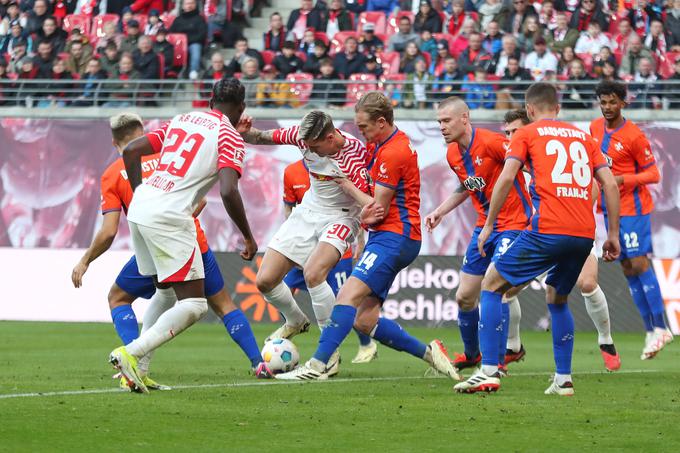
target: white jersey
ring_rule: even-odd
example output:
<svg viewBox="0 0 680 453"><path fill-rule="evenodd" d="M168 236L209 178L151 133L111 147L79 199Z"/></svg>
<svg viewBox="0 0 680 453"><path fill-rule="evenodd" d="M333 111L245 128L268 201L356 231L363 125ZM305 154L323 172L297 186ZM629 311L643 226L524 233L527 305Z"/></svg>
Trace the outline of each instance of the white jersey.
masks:
<svg viewBox="0 0 680 453"><path fill-rule="evenodd" d="M338 132L346 139L343 148L337 155L329 157L323 157L311 151L299 136L299 126L276 129L273 134L273 141L277 144L297 146L300 150L310 175L310 189L306 192L300 205L317 212L324 212L344 210L354 216L359 214L359 206L353 198L345 193L342 188L332 179L345 177L352 181L359 189L365 192L369 190L368 172L366 168L370 159L369 153L362 142L350 134L340 131Z"/></svg>
<svg viewBox="0 0 680 453"><path fill-rule="evenodd" d="M137 224L167 230L176 230L180 228L191 228L194 222L192 215L200 202L217 180L218 171L223 168L232 168L241 174L245 150L242 138L233 127L226 116L214 110L207 112L192 112L176 116L168 123L161 128L147 135L156 152L161 151L159 165L149 178L136 189L128 213L128 220Z"/></svg>

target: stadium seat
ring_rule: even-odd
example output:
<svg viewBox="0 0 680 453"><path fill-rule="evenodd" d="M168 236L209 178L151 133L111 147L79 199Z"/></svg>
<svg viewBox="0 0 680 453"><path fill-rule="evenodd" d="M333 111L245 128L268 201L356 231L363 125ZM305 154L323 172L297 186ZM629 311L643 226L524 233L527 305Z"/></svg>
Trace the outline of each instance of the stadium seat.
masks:
<svg viewBox="0 0 680 453"><path fill-rule="evenodd" d="M349 78L349 82L359 82L357 83L347 83L346 100L346 106L353 106L365 93L378 90L378 84L375 75L371 74L352 74Z"/></svg>
<svg viewBox="0 0 680 453"><path fill-rule="evenodd" d="M212 85L201 81L196 81L198 82L194 82L194 86L198 94L196 99L192 100L192 107L197 108L206 108L209 106L209 102L204 98L210 97L210 92L212 88Z"/></svg>
<svg viewBox="0 0 680 453"><path fill-rule="evenodd" d="M264 65L271 65L276 55L276 52L271 50L264 50L262 51L261 52L261 57L262 55Z"/></svg>
<svg viewBox="0 0 680 453"><path fill-rule="evenodd" d="M592 74L593 66L593 56L589 53L577 53L576 56L582 61L585 68L585 70L588 74Z"/></svg>
<svg viewBox="0 0 680 453"><path fill-rule="evenodd" d="M657 60L658 64L657 69L657 73L664 79L668 78L674 74L674 56L672 60L668 52L659 56Z"/></svg>
<svg viewBox="0 0 680 453"><path fill-rule="evenodd" d="M163 23L165 27L165 28L169 30L176 17L174 14L168 13L163 13L160 18Z"/></svg>
<svg viewBox="0 0 680 453"><path fill-rule="evenodd" d="M145 14L135 14L134 16L133 14L133 19L137 20L139 23L140 34L144 34L144 31L146 26L148 22L148 16Z"/></svg>
<svg viewBox="0 0 680 453"><path fill-rule="evenodd" d="M399 69L400 57L399 52L394 51L390 52L382 52L378 57L378 61L381 65L385 74L393 75L394 74L398 74Z"/></svg>
<svg viewBox="0 0 680 453"><path fill-rule="evenodd" d="M56 56L61 60L66 61L70 58L70 54L67 52L61 52Z"/></svg>
<svg viewBox="0 0 680 453"><path fill-rule="evenodd" d="M336 33L332 40L331 39L330 49L329 53L332 55L336 53L344 51L344 44L345 40L349 37L353 37L358 39L359 34L355 31L345 31Z"/></svg>
<svg viewBox="0 0 680 453"><path fill-rule="evenodd" d="M363 30L363 26L367 23L373 23L375 26L375 33L380 34L386 34L386 17L383 12L373 11L364 11L359 16L359 21L357 30L360 34Z"/></svg>
<svg viewBox="0 0 680 453"><path fill-rule="evenodd" d="M158 52L157 54L159 61L159 79L164 79L165 73L165 64L166 64L164 55L162 52Z"/></svg>
<svg viewBox="0 0 680 453"><path fill-rule="evenodd" d="M89 36L91 31L91 19L89 16L82 14L72 14L65 16L63 22L62 27L69 35L74 28L78 28L83 35Z"/></svg>
<svg viewBox="0 0 680 453"><path fill-rule="evenodd" d="M313 89L313 83L314 75L307 73L291 73L285 78L290 83L290 90L299 106L306 104L311 96Z"/></svg>
<svg viewBox="0 0 680 453"><path fill-rule="evenodd" d="M302 51L296 51L295 54L297 56L304 62L308 61L307 60L307 56L306 52Z"/></svg>
<svg viewBox="0 0 680 453"><path fill-rule="evenodd" d="M386 27L386 33L388 37L398 32L398 22L400 18L404 16L409 17L412 23L415 18L415 14L410 11L399 11L399 12L391 14L388 19Z"/></svg>
<svg viewBox="0 0 680 453"><path fill-rule="evenodd" d="M166 38L169 43L173 45L174 51L174 58L171 66L177 68L186 68L188 60L188 43L187 38L185 34L169 33Z"/></svg>
<svg viewBox="0 0 680 453"><path fill-rule="evenodd" d="M326 33L324 32L315 32L314 35L315 40L319 40L323 41L326 45L327 46L329 46L330 42L330 41Z"/></svg>
<svg viewBox="0 0 680 453"><path fill-rule="evenodd" d="M94 17L92 25L92 34L93 40L97 40L104 36L103 29L104 24L110 22L114 23L114 25L117 25L119 21L119 16L116 14L104 14Z"/></svg>

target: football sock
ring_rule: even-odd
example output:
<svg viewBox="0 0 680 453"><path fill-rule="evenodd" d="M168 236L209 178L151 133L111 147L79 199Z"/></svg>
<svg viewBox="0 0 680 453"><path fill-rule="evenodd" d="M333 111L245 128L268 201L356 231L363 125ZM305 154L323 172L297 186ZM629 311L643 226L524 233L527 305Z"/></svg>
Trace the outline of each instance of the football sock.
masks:
<svg viewBox="0 0 680 453"><path fill-rule="evenodd" d="M371 342L371 337L355 329L355 331L359 339L360 345L362 346L366 346L370 344Z"/></svg>
<svg viewBox="0 0 680 453"><path fill-rule="evenodd" d="M143 317L143 321L141 333L143 334L153 326L162 314L174 306L177 301L175 293L172 288L161 289L157 287L156 291L151 299ZM148 373L151 359L153 355L153 351L151 351L139 359L138 366L139 372L145 375Z"/></svg>
<svg viewBox="0 0 680 453"><path fill-rule="evenodd" d="M641 283L644 294L651 312L652 320L652 326L655 328L665 329L666 325L664 317L665 308L663 299L655 272L651 266L650 266L647 271L640 275L638 278Z"/></svg>
<svg viewBox="0 0 680 453"><path fill-rule="evenodd" d="M548 308L550 312L552 323L553 350L557 374L568 375L571 373L571 365L574 341L574 320L566 302L565 304L548 304Z"/></svg>
<svg viewBox="0 0 680 453"><path fill-rule="evenodd" d="M562 374L556 373L554 378L554 382L558 385L561 386L565 384L567 382L572 382L572 378L570 374Z"/></svg>
<svg viewBox="0 0 680 453"><path fill-rule="evenodd" d="M501 336L499 344L499 357L498 364L505 364L505 354L507 346L507 342L509 325L509 307L508 303L502 303L502 327Z"/></svg>
<svg viewBox="0 0 680 453"><path fill-rule="evenodd" d="M403 351L422 359L427 351L427 346L404 330L399 324L394 321L380 317L372 333L372 337L381 343L389 347L398 351Z"/></svg>
<svg viewBox="0 0 680 453"><path fill-rule="evenodd" d="M234 342L238 344L250 361L253 368L257 367L259 363L263 361L261 355L260 351L250 325L247 319L241 310L236 309L224 315L223 319L223 323L227 331Z"/></svg>
<svg viewBox="0 0 680 453"><path fill-rule="evenodd" d="M500 339L502 328L502 294L488 291L482 291L480 301L480 313L479 332L480 348L482 356L482 365L492 366L497 368L498 363Z"/></svg>
<svg viewBox="0 0 680 453"><path fill-rule="evenodd" d="M509 315L508 336L506 348L518 353L521 348L520 328L521 314L521 307L517 296L511 298L507 299L507 304L509 308Z"/></svg>
<svg viewBox="0 0 680 453"><path fill-rule="evenodd" d="M611 331L610 320L607 301L604 293L598 285L594 291L588 294L582 293L585 301L585 307L598 332L598 343L601 345L606 344L608 345L613 344L613 340L611 336Z"/></svg>
<svg viewBox="0 0 680 453"><path fill-rule="evenodd" d="M318 360L326 364L332 355L347 336L353 327L357 310L353 306L345 305L336 305L331 314L330 320L321 332L318 346L313 358Z"/></svg>
<svg viewBox="0 0 680 453"><path fill-rule="evenodd" d="M324 282L317 286L312 288L308 287L308 292L310 296L314 313L320 328L322 330L329 319L335 303L336 299L331 287L325 280Z"/></svg>
<svg viewBox="0 0 680 453"><path fill-rule="evenodd" d="M458 316L458 324L462 341L464 345L464 351L467 358L472 359L476 358L479 354L479 324L480 314L479 307L476 307L469 311L459 311Z"/></svg>
<svg viewBox="0 0 680 453"><path fill-rule="evenodd" d="M305 322L306 317L297 304L289 287L285 283L281 282L273 289L267 293L263 293L265 300L279 310L286 320L286 323L291 326L297 326Z"/></svg>
<svg viewBox="0 0 680 453"><path fill-rule="evenodd" d="M111 315L115 330L125 346L137 338L139 335L137 319L131 305L121 305L111 310Z"/></svg>
<svg viewBox="0 0 680 453"><path fill-rule="evenodd" d="M640 279L636 276L626 277L628 282L631 295L635 304L638 309L647 332L653 331L653 327L651 317L651 310L644 292Z"/></svg>
<svg viewBox="0 0 680 453"><path fill-rule="evenodd" d="M127 351L135 357L140 358L149 352L154 350L160 346L179 334L197 321L205 314L208 308L206 298L188 298L180 301L173 307L161 315L153 326L138 338L126 346Z"/></svg>

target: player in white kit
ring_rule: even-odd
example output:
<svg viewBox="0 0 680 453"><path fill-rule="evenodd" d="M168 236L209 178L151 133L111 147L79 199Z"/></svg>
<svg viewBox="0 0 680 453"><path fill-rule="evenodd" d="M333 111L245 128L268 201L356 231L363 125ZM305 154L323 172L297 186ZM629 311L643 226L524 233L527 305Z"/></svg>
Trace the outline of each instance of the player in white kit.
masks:
<svg viewBox="0 0 680 453"><path fill-rule="evenodd" d="M123 157L130 184L135 193L128 211L128 220L134 249L140 274L152 276L158 288L172 287L179 303L158 318L155 324L138 338L127 345L116 349L110 355L110 363L143 392L149 392L138 374L137 360L165 343L199 320L207 310L207 302L204 292L204 270L192 215L199 203L219 178L220 192L226 211L244 236L245 249L240 256L250 261L257 253L257 245L252 235L238 188L245 151L242 137L233 129L245 108L244 99L246 91L237 79L223 79L214 85L209 112L192 112L174 117L170 122L157 132L163 144L159 164L153 174L142 185L141 170L141 157L154 151L147 137L142 137L130 143L124 151Z"/></svg>

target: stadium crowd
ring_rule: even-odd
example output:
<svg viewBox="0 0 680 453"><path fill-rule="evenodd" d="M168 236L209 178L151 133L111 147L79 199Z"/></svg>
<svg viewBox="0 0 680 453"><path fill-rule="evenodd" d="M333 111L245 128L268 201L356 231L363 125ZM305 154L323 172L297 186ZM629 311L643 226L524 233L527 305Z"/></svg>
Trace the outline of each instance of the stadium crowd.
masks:
<svg viewBox="0 0 680 453"><path fill-rule="evenodd" d="M204 89L210 82L234 75L247 82L249 101L264 106L298 105L308 99L323 105L342 106L367 89L392 87L393 102L407 108L425 108L451 94L462 94L471 108L513 108L530 82L546 79L562 85L565 108L592 108L595 86L586 82L601 79L620 79L629 83L631 108L680 108L680 87L658 82L665 80L680 80L680 0L483 0L361 0L300 0L300 7L286 17L273 12L259 52L250 46L242 31L251 17L259 16L269 0L206 0L182 0L178 5L168 0L0 0L0 79L13 80L16 88L24 80L45 79L49 95L14 90L15 100L0 92L0 103L22 103L26 97L40 105L92 105L101 80L109 80L106 96L97 96L99 105L128 107L134 81L189 77ZM236 49L233 58L226 62L220 50L224 47ZM308 83L307 94L291 88L292 83ZM69 89L68 80L83 80Z"/></svg>

